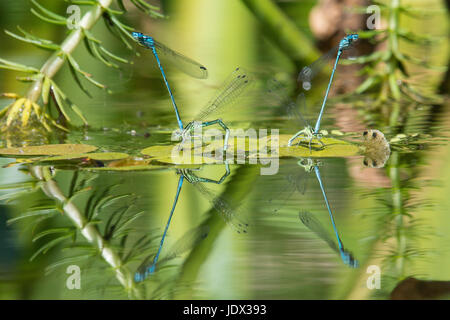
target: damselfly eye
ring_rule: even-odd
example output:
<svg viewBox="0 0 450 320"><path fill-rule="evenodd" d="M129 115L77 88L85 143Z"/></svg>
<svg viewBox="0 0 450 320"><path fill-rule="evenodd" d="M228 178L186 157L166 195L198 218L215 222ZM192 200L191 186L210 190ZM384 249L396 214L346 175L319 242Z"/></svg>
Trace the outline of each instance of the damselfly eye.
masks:
<svg viewBox="0 0 450 320"><path fill-rule="evenodd" d="M373 132L372 135L373 138L376 138L377 137L377 133L375 132Z"/></svg>
<svg viewBox="0 0 450 320"><path fill-rule="evenodd" d="M363 136L367 136L368 135L368 131L364 131L363 134Z"/></svg>

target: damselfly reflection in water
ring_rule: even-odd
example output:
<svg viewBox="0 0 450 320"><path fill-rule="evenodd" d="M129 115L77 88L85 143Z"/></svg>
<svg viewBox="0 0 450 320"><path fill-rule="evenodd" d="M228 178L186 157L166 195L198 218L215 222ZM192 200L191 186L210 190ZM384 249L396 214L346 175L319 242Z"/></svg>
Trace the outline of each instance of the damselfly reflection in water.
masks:
<svg viewBox="0 0 450 320"><path fill-rule="evenodd" d="M156 60L171 99L176 115L179 128L183 130L184 127L180 117L178 109L167 79L159 58L160 56L170 61L170 63L177 67L178 69L195 78L201 79L205 79L209 76L206 67L183 55L175 51L156 41L153 37L145 35L139 32L132 32L132 37L142 46L151 50Z"/></svg>
<svg viewBox="0 0 450 320"><path fill-rule="evenodd" d="M184 180L185 179L195 187L212 205L219 213L225 221L230 226L239 233L247 233L248 223L241 220L239 208L233 206L226 200L216 195L210 190L204 186L204 183L220 184L230 175L229 163L225 163L225 174L218 180L201 177L199 177L192 172L192 169L178 169L176 173L180 175L178 183L175 197L163 235L161 239L157 253L146 258L135 274L135 281L138 282L145 280L149 275L154 273L158 265L165 261L172 259L195 246L200 240L207 236L201 236L206 233L204 228L190 234L190 237L187 233L185 239L172 249L170 253L163 260L159 260L171 221L177 204Z"/></svg>
<svg viewBox="0 0 450 320"><path fill-rule="evenodd" d="M297 163L297 167L286 175L283 181L283 185L278 192L273 195L268 201L270 205L275 207L272 213L278 213L286 204L297 191L300 195L304 195L306 191L307 187L307 182L309 178L309 174L314 170L314 166L320 166L323 164L317 160L313 160L309 158L301 158Z"/></svg>
<svg viewBox="0 0 450 320"><path fill-rule="evenodd" d="M153 258L152 264L148 265L148 261L144 261L139 270L135 274L135 281L137 282L142 281L150 274L154 273L160 254L162 250L167 233L169 227L172 220L173 214L175 210L184 180L184 176L180 176L178 183L175 197L169 217L162 237L160 243L158 250L156 254ZM143 269L145 265L145 271Z"/></svg>
<svg viewBox="0 0 450 320"><path fill-rule="evenodd" d="M165 264L171 260L178 257L184 253L194 248L204 239L208 236L209 230L209 226L202 226L192 229L187 232L179 239L176 242L170 249L166 255L162 259L158 260L161 248L164 243L166 232L162 239L161 244L156 256L155 255L151 255L144 259L144 260L138 268L135 274L134 278L136 282L140 282L145 280L149 275L154 273L156 268ZM169 224L165 227L168 228Z"/></svg>
<svg viewBox="0 0 450 320"><path fill-rule="evenodd" d="M222 87L219 91L218 95L209 102L194 119L194 121L190 122L181 132L177 132L177 137L182 139L180 146L181 148L186 141L190 141L191 137L198 138L195 134L196 129L217 124L225 130L225 136L223 148L224 153L227 150L230 130L220 118L214 120L206 121L205 120L214 114L218 114L223 111L226 106L229 106L235 102L237 98L241 95L251 82L251 78L246 71L238 67L234 71L227 79Z"/></svg>
<svg viewBox="0 0 450 320"><path fill-rule="evenodd" d="M314 172L320 187L331 222L333 228L337 239L339 251L343 262L351 267L357 267L358 263L344 248L344 247L338 233L331 207L326 194L319 167L323 165L320 161L309 158L302 158L297 162L298 166L295 172L290 173L286 178L285 186L280 193L268 201L273 205L275 203L274 199L281 200L281 204L273 211L276 213L284 206L289 199L296 191L302 194L305 194L307 179L310 173ZM312 230L317 233L320 231L320 236L323 238L325 233L320 230L319 231L318 223L308 218L308 214L301 214L300 217L302 221Z"/></svg>
<svg viewBox="0 0 450 320"><path fill-rule="evenodd" d="M238 233L247 233L247 231L249 224L245 221L243 212L241 210L239 205L235 205L221 197L214 194L215 193L205 186L205 183L221 184L230 173L229 165L225 161L225 166L226 172L219 180L215 180L201 177L199 177L193 173L192 169L178 169L177 172L183 176L208 200L215 210L219 213L226 223L226 224L230 226Z"/></svg>
<svg viewBox="0 0 450 320"><path fill-rule="evenodd" d="M338 247L329 234L321 224L317 218L310 212L303 211L299 213L299 217L302 223L328 244L330 248L339 253L342 260L345 264L353 268L357 268L359 265L358 261L354 259L351 253L345 250L342 242L340 238L336 226L332 217L332 223L335 234L338 243Z"/></svg>

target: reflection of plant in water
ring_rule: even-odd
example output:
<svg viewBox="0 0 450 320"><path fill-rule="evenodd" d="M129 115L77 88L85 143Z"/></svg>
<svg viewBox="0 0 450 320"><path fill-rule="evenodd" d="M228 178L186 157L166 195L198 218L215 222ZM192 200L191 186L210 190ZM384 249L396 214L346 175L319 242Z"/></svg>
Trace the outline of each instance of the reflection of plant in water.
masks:
<svg viewBox="0 0 450 320"><path fill-rule="evenodd" d="M379 203L374 211L378 226L375 233L378 240L374 245L374 253L367 265L379 265L382 269L382 277L381 290L375 290L372 294L385 299L397 283L410 276L417 276L422 277L427 275L417 273L417 266L424 257L429 256L429 252L418 249L425 238L433 235L423 220L417 218L417 214L433 204L421 197L417 190L424 186L423 182L417 179L423 166L417 165L423 162L423 153L416 152L441 142L442 138L432 138L433 126L423 120L430 118L431 111L430 107L423 110L414 109L407 112L403 111L397 115L399 120L393 130L395 135L389 141L392 152L386 166L386 172L390 182L390 187L386 189L381 189L376 192ZM370 129L367 133L368 136L375 131ZM369 194L374 194L372 189Z"/></svg>
<svg viewBox="0 0 450 320"><path fill-rule="evenodd" d="M46 274L57 272L66 274L63 268L73 264L80 266L82 270L82 291L84 298L89 292L103 290L102 295L120 297L161 299L170 298L183 292L189 292L196 279L194 275L207 257L195 260L193 271L183 267L181 274L176 271L178 263L160 266L155 274L139 284L134 281L134 274L138 264L142 263L146 257L154 255L158 250L161 234L155 230L139 229L136 223L144 213L136 208L136 197L130 194L117 194L114 190L116 186L93 187L97 174L75 171L68 184L57 181L59 171L50 166L27 165L26 173L31 173L35 180L3 186L0 189L10 191L1 198L10 202L21 200L23 196L30 197L30 192L42 190L46 197L45 201L38 200L20 214L9 219L9 223L21 223L34 231L33 239L39 246L28 258L32 261L39 260L40 256L58 250L58 258L46 266ZM226 225L224 220L220 218L213 205L209 218L201 224L200 229L211 226L213 231L206 244L202 240L200 252L207 248L212 248L214 240ZM175 244L173 252L164 254L161 262L180 254L182 250ZM227 195L237 193L240 200L247 193L233 187L231 182L231 187L227 189ZM243 168L238 171L242 174L250 170L252 178L259 172L258 168ZM192 251L192 255L198 255L198 250L195 246ZM183 245L190 241L181 238ZM192 260L189 254L188 261ZM70 220L69 226L66 218Z"/></svg>
<svg viewBox="0 0 450 320"><path fill-rule="evenodd" d="M128 269L128 264L153 248L152 233L135 238L131 237L132 225L144 212L136 211L134 207L135 197L129 194L114 195L112 192L113 186L91 192L93 188L88 184L97 177L93 175L83 176L76 171L71 181L66 195L53 177L54 173L52 167L30 166L29 171L36 181L22 183L3 187L3 189L23 189L22 193L10 193L2 198L7 198L11 201L19 198L21 194L27 194L31 191L41 189L46 196L55 202L43 206L40 202L32 206L25 212L9 220L9 223L25 222L35 230L39 230L32 240L44 243L30 256L30 261L58 246L69 249L70 255L49 265L46 269L48 273L59 267L86 262L91 267L87 277L92 277L96 286L101 280L106 281L109 274L99 273L95 268L104 268L106 263L120 285L128 296L140 298L142 294L137 288L133 280L133 273ZM70 226L47 227L41 223L62 215L72 221ZM87 197L83 210L76 203L76 198L83 196ZM102 265L95 264L101 257Z"/></svg>
<svg viewBox="0 0 450 320"><path fill-rule="evenodd" d="M381 290L375 290L365 292L380 298L386 298L397 283L410 276L415 275L418 259L422 259L430 253L419 248L422 240L432 234L423 220L417 218L416 213L432 204L428 201L419 198L414 193L419 187L420 182L415 178L420 170L409 165L418 161L418 156L410 153L402 154L398 151L393 151L386 167L391 184L389 188L376 191L377 206L373 210L373 215L377 226L374 230L374 236L377 240L374 244L372 256L365 266L376 265L381 268ZM354 298L362 298L355 292L356 296L350 296ZM373 195L375 191L371 190L368 194Z"/></svg>
<svg viewBox="0 0 450 320"><path fill-rule="evenodd" d="M111 68L118 68L117 63L128 63L129 61L108 50L102 43L91 31L98 21L103 20L110 31L117 36L129 50L133 49L130 43L133 39L129 33L133 28L120 21L118 17L122 15L127 11L122 0L109 0L100 2L86 1L81 4L88 8L75 27L71 29L67 36L61 44L57 44L51 41L31 34L18 27L21 35L6 30L7 34L23 42L34 45L38 48L54 52L40 69L0 58L0 68L20 72L26 75L17 80L31 83L28 93L23 96L13 93L4 94L7 98L16 100L0 111L3 122L2 127L3 131L14 129L25 129L33 124L43 126L48 132L52 131L51 126L67 131L64 123L73 124L72 119L68 112L68 108L74 113L86 124L88 124L81 111L62 90L53 79L55 75L60 69L67 62L75 81L85 93L89 95L82 82L81 78L104 90L106 86L94 79L91 74L83 70L73 55L76 48L84 41L89 53L100 62ZM55 13L42 6L37 1L31 0L35 7L31 11L36 17L45 22L65 27L71 25L71 17L66 17ZM130 1L140 10L151 16L161 17L156 8L142 0ZM51 100L64 120L63 124L59 123L51 117L49 109ZM118 9L113 9L113 2L117 2ZM73 1L74 5L79 5L78 1Z"/></svg>
<svg viewBox="0 0 450 320"><path fill-rule="evenodd" d="M382 240L391 247L385 257L385 269L390 277L396 282L400 281L411 275L412 265L413 261L418 258L423 257L425 253L418 249L418 242L429 232L424 232L424 227L423 222L415 218L413 214L417 210L431 204L425 201L416 201L412 196L413 189L417 189L418 182L413 179L416 169L409 169L409 172L405 172L402 162L405 162L406 158L403 159L399 152L393 152L389 165L387 167L392 184L390 192L390 199L387 199L385 204L389 210L389 214L383 217L384 226L382 236ZM409 178L404 178L405 173Z"/></svg>

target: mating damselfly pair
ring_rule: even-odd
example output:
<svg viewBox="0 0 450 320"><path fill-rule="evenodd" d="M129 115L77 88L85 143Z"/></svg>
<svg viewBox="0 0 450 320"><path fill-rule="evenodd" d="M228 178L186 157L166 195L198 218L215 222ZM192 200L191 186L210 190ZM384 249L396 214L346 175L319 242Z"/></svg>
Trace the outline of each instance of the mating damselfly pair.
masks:
<svg viewBox="0 0 450 320"><path fill-rule="evenodd" d="M184 126L180 116L179 111L159 58L159 55L169 58L183 71L196 78L205 79L207 75L207 69L200 64L168 48L150 37L134 31L133 36L142 46L152 50L170 96L175 112L179 128L179 135L183 142L188 139L198 126L204 127L216 124L220 125L225 131L225 137L223 150L227 150L229 134L229 129L221 119L205 121L212 114L221 110L235 100L251 82L249 74L240 68L236 68L217 96L202 110L195 120ZM208 198L215 209L224 217L225 221L236 228L240 232L246 233L247 223L241 222L235 208L222 198L214 196L209 190L204 187L202 183L215 182L209 179L196 177L190 169L178 169L180 176L175 198L157 253L145 259L135 274L135 279L138 283L154 272L170 225L184 180L186 179ZM320 124L335 71L342 52L351 46L352 42L357 39L358 35L349 35L342 40L337 50L337 56L320 112L314 130L304 119L294 104L287 104L289 113L304 121L305 129L298 132L289 142L289 146L298 137L303 135L303 140L309 140L309 149L314 138L321 143L319 134ZM322 183L319 170L317 165L310 165L310 170L314 170L322 191L338 241L339 250L345 263L354 267L358 264L344 248L337 232L332 213ZM162 261L175 257L188 249L206 236L207 232L202 229L193 232L177 246ZM317 72L320 64L326 58L321 58L318 62L303 70L303 78L310 82ZM316 223L310 223L311 228L319 232L320 230ZM315 221L312 218L308 219L303 217L302 222ZM228 163L227 166L226 175L229 174ZM221 183L225 176L224 177L215 183ZM300 96L300 100L304 101L304 96Z"/></svg>
<svg viewBox="0 0 450 320"><path fill-rule="evenodd" d="M174 97L163 68L159 58L161 56L165 57L181 70L195 78L205 79L209 76L206 67L185 56L172 50L160 43L156 41L153 37L147 36L139 32L133 32L131 36L142 46L151 50L155 58L170 96L180 130L178 134L183 143L191 137L196 128L200 127L205 127L217 124L225 130L225 134L223 150L227 150L229 136L230 132L228 127L220 118L211 120L207 120L213 114L224 109L228 105L235 101L243 92L246 87L250 84L251 78L247 72L241 68L236 68L232 74L222 87L217 96L208 103L194 120L184 126ZM358 38L358 34L351 34L344 37L336 47L309 66L303 68L299 75L298 79L303 83L303 87L307 89L311 88L311 82L324 66L328 60L336 54L336 59L334 65L317 120L314 127L302 120L304 128L296 133L289 141L288 145L291 147L296 139L300 138L297 144L300 145L302 141L307 141L310 151L314 138L323 148L324 144L321 140L320 127L326 103L336 69L340 58L345 50L351 48L354 43Z"/></svg>

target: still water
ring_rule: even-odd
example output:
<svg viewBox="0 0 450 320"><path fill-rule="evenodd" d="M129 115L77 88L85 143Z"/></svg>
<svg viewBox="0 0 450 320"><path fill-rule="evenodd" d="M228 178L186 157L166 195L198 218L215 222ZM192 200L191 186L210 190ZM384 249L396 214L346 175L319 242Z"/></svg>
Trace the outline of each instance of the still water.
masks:
<svg viewBox="0 0 450 320"><path fill-rule="evenodd" d="M437 187L447 189L443 176L433 170L435 150L445 150L446 142L441 139L431 143L421 141L406 147L392 147L392 155L384 168L369 168L363 164L364 156L316 158L325 190L343 249L356 261L351 267L341 256L337 238L314 170L304 170L305 159L295 157L281 158L276 175L260 175L261 164L230 164L230 174L219 184L215 184L226 172L225 164L195 166L191 172L210 181L192 183L185 179L161 251L161 262L145 281L137 283L122 281L123 271L129 281L145 259L152 262L157 251L173 205L181 172L179 168L163 165L136 171L104 171L98 164L78 159L51 163L51 180L63 194L77 194L72 201L83 215L89 215L117 259L127 263L115 270L88 236L75 227L61 210L62 204L56 205L51 190L48 197L41 191L39 183L32 189L16 189L15 183L32 180L26 172L34 166L17 165L2 169L2 196L13 193L20 199L2 207L2 282L20 297L63 298L111 298L292 299L387 298L398 280L408 275L439 274L439 268L430 264L438 253L442 261L448 261L447 242L448 218L439 218L446 204L432 193ZM163 145L169 143L170 132L159 127L130 125L117 129L104 128L74 132L66 140L102 146L103 151L125 152L137 155L140 149L155 143ZM381 272L381 289L369 290L367 283L369 266L376 266ZM79 266L81 274L81 289L69 289L67 267ZM32 262L28 261L39 248L67 233L64 239L35 257ZM187 241L200 226L207 226L208 234L199 241ZM8 225L5 221L23 214L31 216ZM430 124L419 119L413 129L418 130ZM15 159L1 158L3 166ZM133 120L138 123L141 116L138 112ZM44 219L49 211L54 211L49 219ZM221 205L217 197L227 204ZM327 116L326 122L334 120Z"/></svg>
<svg viewBox="0 0 450 320"><path fill-rule="evenodd" d="M423 280L449 281L450 177L448 135L450 124L448 101L436 106L401 101L402 125L386 125L392 107L389 101L378 109L364 97L349 93L345 99L335 99L335 92L330 96L321 126L339 140L350 143L353 149L340 149L340 144L324 157L308 152L307 146L293 147L304 152L300 155L282 153L273 175L262 175L262 162L176 165L168 161L172 135L177 126L166 88L151 53L142 51L141 57L134 57L134 66L116 71L103 68L92 62L84 50L75 54L91 72L108 86L112 94L93 89L91 99L74 85L67 67L58 74L60 86L73 91L71 95L89 116L90 127L52 136L43 142L38 134L24 142L17 133L2 136L2 147L30 144L83 144L97 147L97 153L115 153L110 159L88 156L53 159L2 155L0 174L0 297L7 299L294 299L386 299L401 280L411 276ZM205 15L193 24L181 14L171 22L151 25L157 35L208 66L210 78L204 81L189 79L167 65L167 72L185 126L217 93L223 80L237 67L244 67L254 74L255 84L221 117L230 128L279 130L280 134L291 136L301 128L291 124L283 113L282 103L272 101L259 81L274 78L288 84L290 99L298 94L296 69L276 46L265 39L246 9L236 1L226 12L221 8ZM381 131L390 143L389 158L378 158L379 153L361 154L368 129ZM239 22L223 31L199 32L212 27L211 21L228 15ZM328 81L322 81L307 94L308 105L319 105ZM356 72L345 72L340 65L334 81L343 83L356 78ZM25 56L24 60L36 63L34 53L10 50L5 57ZM183 34L199 34L198 38L177 42L172 39L183 39ZM114 39L104 42L121 50ZM153 146L151 157L144 149ZM142 30L150 28L142 22Z"/></svg>

